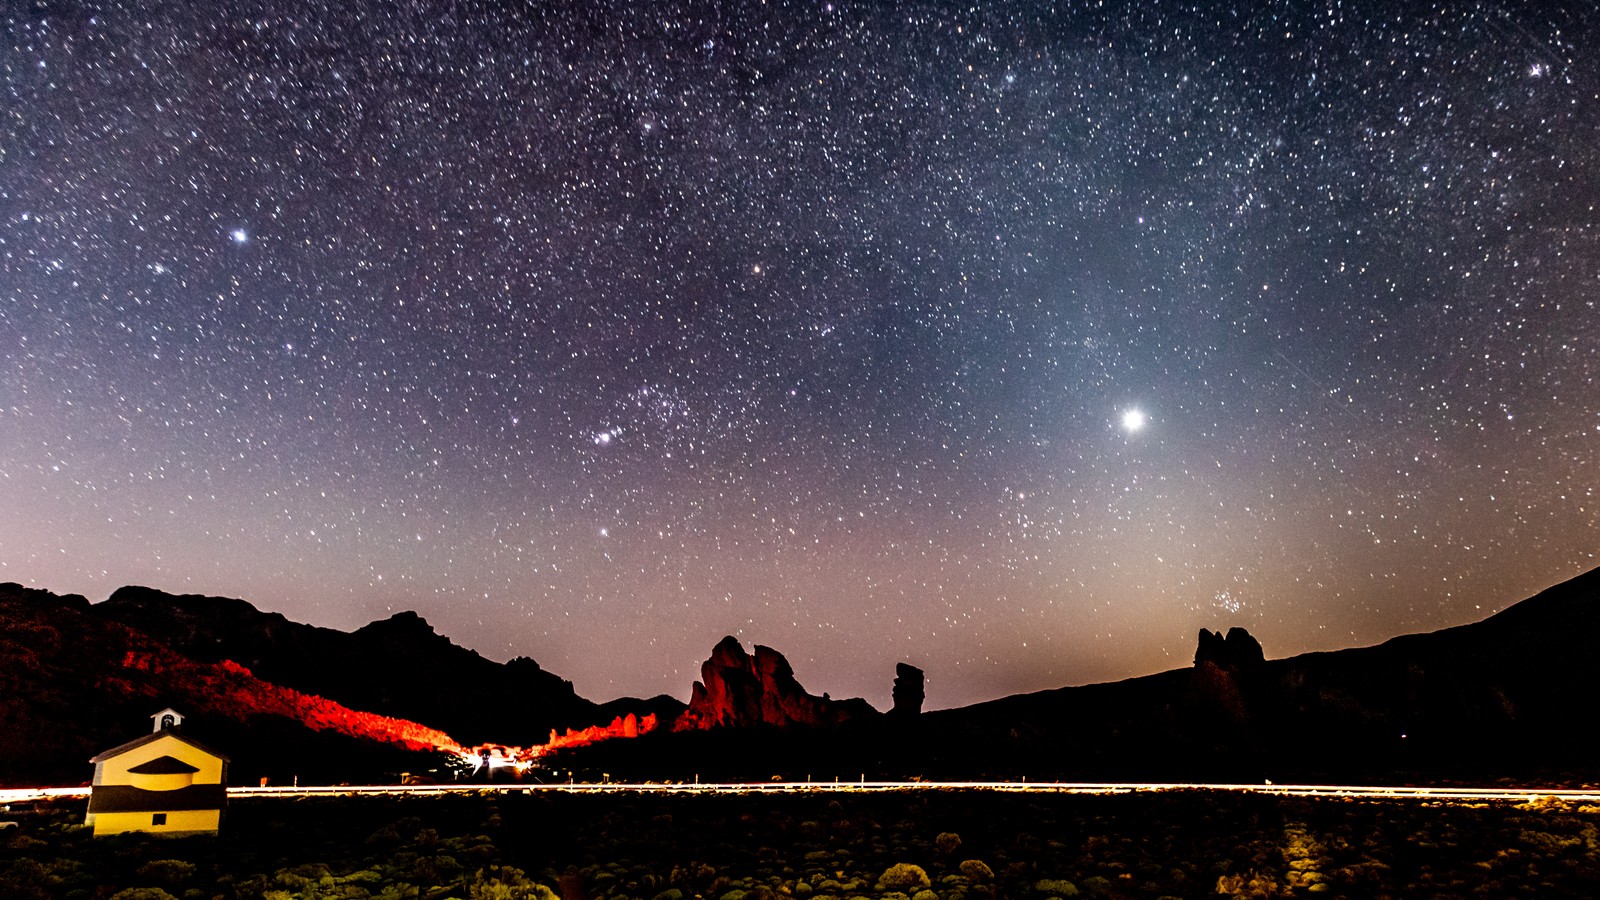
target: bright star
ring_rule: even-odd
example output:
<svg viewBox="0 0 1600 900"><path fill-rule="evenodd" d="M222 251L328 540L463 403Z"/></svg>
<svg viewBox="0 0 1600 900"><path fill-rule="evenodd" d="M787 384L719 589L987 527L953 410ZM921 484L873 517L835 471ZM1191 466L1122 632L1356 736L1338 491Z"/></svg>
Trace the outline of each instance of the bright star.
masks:
<svg viewBox="0 0 1600 900"><path fill-rule="evenodd" d="M235 228L230 234L231 239L236 243L246 243L249 239L249 234L244 228Z"/></svg>
<svg viewBox="0 0 1600 900"><path fill-rule="evenodd" d="M1121 418L1121 424L1124 430L1131 433L1139 431L1144 427L1148 420L1146 415L1143 411L1136 408L1125 410Z"/></svg>

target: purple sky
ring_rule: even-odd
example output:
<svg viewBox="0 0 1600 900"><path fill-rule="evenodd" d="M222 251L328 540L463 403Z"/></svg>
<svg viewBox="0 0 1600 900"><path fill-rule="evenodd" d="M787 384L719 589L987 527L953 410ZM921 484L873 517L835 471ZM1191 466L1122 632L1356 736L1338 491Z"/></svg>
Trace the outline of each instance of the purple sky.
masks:
<svg viewBox="0 0 1600 900"><path fill-rule="evenodd" d="M491 658L530 655L595 699L666 692L681 696L723 633L782 649L808 689L887 704L896 661L925 668L931 708L1189 664L1197 629L1246 625L1275 657L1471 621L1598 564L1600 464L1600 21L1590 4L1246 4L1200 15L1170 3L952 3L576 4L190 1L158 4L7 4L0 79L0 578L101 600L122 583L241 597L295 619L346 629L406 608Z"/></svg>

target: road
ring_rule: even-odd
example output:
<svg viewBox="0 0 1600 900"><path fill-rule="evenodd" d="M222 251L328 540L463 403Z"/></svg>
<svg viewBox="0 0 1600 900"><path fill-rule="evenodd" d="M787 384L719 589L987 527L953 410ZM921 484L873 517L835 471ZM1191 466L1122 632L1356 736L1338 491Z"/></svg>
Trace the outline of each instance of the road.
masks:
<svg viewBox="0 0 1600 900"><path fill-rule="evenodd" d="M408 795L419 796L470 793L637 793L692 794L844 792L913 792L943 790L986 791L1043 794L1121 794L1170 791L1219 791L1301 797L1467 802L1530 802L1546 798L1578 803L1600 803L1600 788L1579 789L1446 787L1262 784L957 782L857 782L657 783L634 784L608 783L530 784L509 781L502 783L484 783L432 785L305 786L232 787L226 791L230 800L332 796ZM0 804L55 799L83 799L89 796L90 787L0 789Z"/></svg>

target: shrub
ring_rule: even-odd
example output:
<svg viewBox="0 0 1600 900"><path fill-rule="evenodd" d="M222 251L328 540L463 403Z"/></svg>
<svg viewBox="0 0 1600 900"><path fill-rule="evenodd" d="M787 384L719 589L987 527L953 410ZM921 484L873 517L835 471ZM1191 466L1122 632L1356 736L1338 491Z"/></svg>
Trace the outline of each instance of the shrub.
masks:
<svg viewBox="0 0 1600 900"><path fill-rule="evenodd" d="M386 825L370 834L365 840L366 846L388 850L398 846L403 843L404 839L394 824Z"/></svg>
<svg viewBox="0 0 1600 900"><path fill-rule="evenodd" d="M122 890L111 896L110 900L179 900L175 896L162 889L153 887L136 887Z"/></svg>
<svg viewBox="0 0 1600 900"><path fill-rule="evenodd" d="M483 868L475 872L468 887L469 900L559 900L549 887L528 879L522 870L509 866Z"/></svg>
<svg viewBox="0 0 1600 900"><path fill-rule="evenodd" d="M941 853L947 855L954 853L960 846L962 842L958 834L950 832L940 832L935 839L935 847Z"/></svg>
<svg viewBox="0 0 1600 900"><path fill-rule="evenodd" d="M1248 873L1220 876L1216 886L1216 893L1234 897L1252 898L1278 896L1279 887L1270 875L1253 871Z"/></svg>
<svg viewBox="0 0 1600 900"><path fill-rule="evenodd" d="M282 887L294 889L302 889L318 884L325 878L330 877L330 872L326 864L316 863L308 863L280 869L275 875L275 883Z"/></svg>
<svg viewBox="0 0 1600 900"><path fill-rule="evenodd" d="M15 834L4 846L13 851L26 853L35 851L50 846L47 842L25 834Z"/></svg>
<svg viewBox="0 0 1600 900"><path fill-rule="evenodd" d="M887 891L917 892L931 887L931 883L924 869L914 864L899 863L889 867L879 878L876 887L880 892Z"/></svg>
<svg viewBox="0 0 1600 900"><path fill-rule="evenodd" d="M962 875L976 882L985 882L994 880L994 873L989 865L980 860L970 859L960 862L958 869Z"/></svg>
<svg viewBox="0 0 1600 900"><path fill-rule="evenodd" d="M178 885L192 877L195 871L194 864L181 860L173 859L158 859L147 862L138 868L137 875L168 885Z"/></svg>
<svg viewBox="0 0 1600 900"><path fill-rule="evenodd" d="M44 865L30 858L22 858L7 864L0 864L0 883L6 886L9 897L15 897L19 900L47 900L55 895L60 882Z"/></svg>

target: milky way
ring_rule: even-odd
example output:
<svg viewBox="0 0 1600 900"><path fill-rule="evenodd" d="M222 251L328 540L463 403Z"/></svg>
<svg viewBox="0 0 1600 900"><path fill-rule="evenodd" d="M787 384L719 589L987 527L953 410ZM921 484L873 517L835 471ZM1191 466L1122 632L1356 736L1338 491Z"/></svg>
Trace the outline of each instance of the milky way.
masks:
<svg viewBox="0 0 1600 900"><path fill-rule="evenodd" d="M807 688L886 703L896 661L925 667L932 707L1188 665L1199 627L1248 626L1272 656L1350 646L1476 619L1595 564L1600 535L1600 17L1592 4L1164 3L765 3L118 2L5 4L0 142L0 578L100 599L122 583L240 597L293 618L342 629L412 608L454 640L496 659L529 654L595 699L669 692L681 697L717 638L729 633L785 651Z"/></svg>

